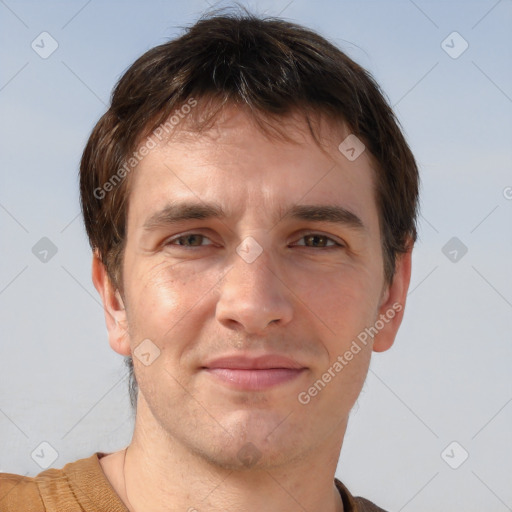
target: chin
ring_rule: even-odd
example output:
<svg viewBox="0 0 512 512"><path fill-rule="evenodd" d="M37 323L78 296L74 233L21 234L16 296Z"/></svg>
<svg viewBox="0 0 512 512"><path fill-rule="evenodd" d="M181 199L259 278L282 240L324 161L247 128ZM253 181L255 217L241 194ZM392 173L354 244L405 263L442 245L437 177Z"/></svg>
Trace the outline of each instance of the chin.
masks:
<svg viewBox="0 0 512 512"><path fill-rule="evenodd" d="M206 450L201 450L197 453L212 465L231 471L261 471L273 469L286 464L295 459L300 458L298 453L293 452L289 453L283 446L266 446L258 445L250 441L242 443L235 443L231 442L229 449L225 448L211 452L211 446Z"/></svg>
<svg viewBox="0 0 512 512"><path fill-rule="evenodd" d="M286 415L268 411L243 411L235 418L231 417L229 422L221 421L226 430L223 435L215 440L208 436L208 446L203 446L202 455L213 464L231 470L263 470L277 467L300 457L304 451L305 440L299 438L300 429L294 428L291 423L287 424ZM211 450L215 443L218 448Z"/></svg>

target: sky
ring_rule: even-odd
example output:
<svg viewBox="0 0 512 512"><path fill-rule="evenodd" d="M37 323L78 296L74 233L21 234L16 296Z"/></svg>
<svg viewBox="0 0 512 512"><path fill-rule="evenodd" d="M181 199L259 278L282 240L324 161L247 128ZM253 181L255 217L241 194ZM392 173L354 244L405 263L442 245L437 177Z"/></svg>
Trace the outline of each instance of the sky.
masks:
<svg viewBox="0 0 512 512"><path fill-rule="evenodd" d="M511 335L512 295L512 1L324 1L286 0L241 2L255 13L279 16L317 30L373 74L392 105L419 164L422 184L419 238L413 254L413 273L404 322L391 351L374 355L365 388L352 413L337 474L356 493L370 498L386 509L406 511L503 510L512 509L512 444L509 439L512 423ZM34 475L42 470L31 454L46 441L56 452L53 468L97 451L114 451L129 443L132 425L123 360L109 348L101 305L90 278L91 253L79 213L78 168L81 152L93 127L107 107L112 87L131 63L143 52L177 35L210 7L232 5L202 1L26 1L0 0L0 218L2 262L0 269L0 397L1 471Z"/></svg>

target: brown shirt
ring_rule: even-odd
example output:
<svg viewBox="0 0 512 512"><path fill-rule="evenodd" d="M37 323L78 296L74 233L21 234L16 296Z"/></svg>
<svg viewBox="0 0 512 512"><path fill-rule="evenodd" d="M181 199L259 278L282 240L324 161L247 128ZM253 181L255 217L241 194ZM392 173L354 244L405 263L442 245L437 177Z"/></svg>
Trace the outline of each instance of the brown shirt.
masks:
<svg viewBox="0 0 512 512"><path fill-rule="evenodd" d="M106 454L97 451L94 455L65 465L62 469L48 469L33 477L27 477L20 475L5 473L0 473L0 512L129 512L110 484L103 471L98 460ZM345 512L386 512L364 498L354 498L340 481L336 479L335 482L343 500Z"/></svg>

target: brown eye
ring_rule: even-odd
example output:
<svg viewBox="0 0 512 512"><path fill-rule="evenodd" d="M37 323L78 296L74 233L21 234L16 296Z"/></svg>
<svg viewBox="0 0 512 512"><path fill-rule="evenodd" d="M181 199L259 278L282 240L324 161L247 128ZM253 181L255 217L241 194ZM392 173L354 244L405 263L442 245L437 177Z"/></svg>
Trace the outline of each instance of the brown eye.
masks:
<svg viewBox="0 0 512 512"><path fill-rule="evenodd" d="M193 247L205 245L203 242L208 239L204 235L198 234L186 234L188 235L183 235L175 238L169 241L169 244L174 245L186 246Z"/></svg>
<svg viewBox="0 0 512 512"><path fill-rule="evenodd" d="M332 239L324 235L318 234L311 234L303 236L301 240L304 240L304 244L298 244L308 247L318 248L322 248L330 246L337 245Z"/></svg>

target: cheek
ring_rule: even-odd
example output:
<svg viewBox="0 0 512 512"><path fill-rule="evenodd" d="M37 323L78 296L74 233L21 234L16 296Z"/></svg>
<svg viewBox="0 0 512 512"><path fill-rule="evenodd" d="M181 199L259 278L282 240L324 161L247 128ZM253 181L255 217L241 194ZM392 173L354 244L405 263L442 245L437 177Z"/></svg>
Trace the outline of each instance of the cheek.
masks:
<svg viewBox="0 0 512 512"><path fill-rule="evenodd" d="M185 261L172 264L164 260L157 263L145 264L139 264L129 278L130 314L130 322L140 335L162 341L170 337L175 338L171 331L183 331L184 328L192 330L191 319L196 318L200 314L208 300L209 295L215 291L215 285L220 279L220 274L209 272L203 272Z"/></svg>
<svg viewBox="0 0 512 512"><path fill-rule="evenodd" d="M168 323L167 329L179 313L180 306L185 307L184 300L178 302L178 295L181 287L168 267L162 263L148 267L138 268L136 273L132 273L129 293L131 298L131 319L132 327L136 325L138 330L149 330L144 334L150 337L157 337L157 333Z"/></svg>
<svg viewBox="0 0 512 512"><path fill-rule="evenodd" d="M361 351L354 354L348 347L336 354L331 365L319 380L325 380L326 373L330 379L325 388L325 395L322 399L327 412L330 408L341 410L350 410L353 406L360 394L367 375L371 356L371 349L369 345L367 346L360 345Z"/></svg>
<svg viewBox="0 0 512 512"><path fill-rule="evenodd" d="M213 290L210 281L204 273L195 271L184 263L172 264L164 260L157 263L141 264L130 275L129 284L130 309L128 317L130 332L130 340L138 384L147 401L154 404L164 387L167 391L168 396L162 399L176 402L185 398L176 382L186 382L186 372L180 363L181 357L185 351L190 350L201 336L199 332L202 328L206 301ZM151 352L157 349L158 355L148 366L138 359L137 348L142 341L148 339L155 344L158 349L150 348L151 358L157 352Z"/></svg>
<svg viewBox="0 0 512 512"><path fill-rule="evenodd" d="M378 309L379 292L378 281L370 271L352 265L344 265L335 270L326 273L318 272L313 273L301 272L301 279L293 279L294 286L290 287L300 300L300 307L305 308L319 320L326 328L327 338L334 340L333 343L346 342L372 322Z"/></svg>

